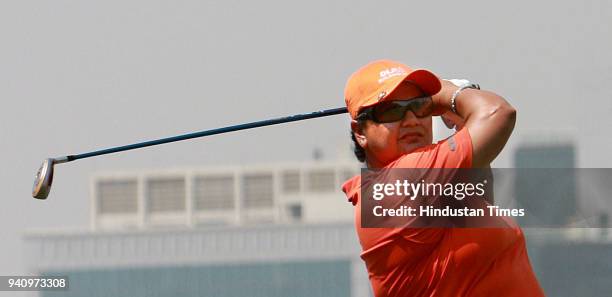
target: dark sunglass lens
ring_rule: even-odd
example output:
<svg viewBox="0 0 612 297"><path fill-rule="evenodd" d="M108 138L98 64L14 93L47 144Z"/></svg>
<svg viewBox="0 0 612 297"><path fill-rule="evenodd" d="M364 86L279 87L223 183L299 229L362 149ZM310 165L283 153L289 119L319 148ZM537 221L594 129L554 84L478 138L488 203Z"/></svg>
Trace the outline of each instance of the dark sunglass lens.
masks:
<svg viewBox="0 0 612 297"><path fill-rule="evenodd" d="M412 110L414 111L415 115L419 117L423 117L431 115L433 111L433 104L432 100L428 98L428 100L424 100L417 103L415 101L416 105L415 105Z"/></svg>
<svg viewBox="0 0 612 297"><path fill-rule="evenodd" d="M397 121L402 119L406 109L402 106L393 102L389 102L389 103L378 106L373 110L374 116L378 122L384 123L393 122Z"/></svg>

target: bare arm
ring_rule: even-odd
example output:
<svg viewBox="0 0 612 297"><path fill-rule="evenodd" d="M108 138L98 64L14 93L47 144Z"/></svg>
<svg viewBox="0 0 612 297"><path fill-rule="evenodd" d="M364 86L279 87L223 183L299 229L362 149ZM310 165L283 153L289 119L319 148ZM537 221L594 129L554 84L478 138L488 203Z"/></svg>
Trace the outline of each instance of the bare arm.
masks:
<svg viewBox="0 0 612 297"><path fill-rule="evenodd" d="M455 100L457 113L463 120L463 124L468 130L471 137L473 148L473 167L479 168L488 166L494 160L504 147L512 132L516 121L516 110L502 97L492 92L472 89L464 89ZM447 81L442 81L442 90L437 94L433 96L434 103L439 107L450 112L451 107L450 97L459 88Z"/></svg>

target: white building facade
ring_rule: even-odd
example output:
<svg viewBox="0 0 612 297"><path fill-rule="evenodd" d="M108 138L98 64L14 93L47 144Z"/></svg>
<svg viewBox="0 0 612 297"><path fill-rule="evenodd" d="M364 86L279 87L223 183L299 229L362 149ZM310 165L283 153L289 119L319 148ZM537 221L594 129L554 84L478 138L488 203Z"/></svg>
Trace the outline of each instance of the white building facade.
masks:
<svg viewBox="0 0 612 297"><path fill-rule="evenodd" d="M358 163L315 163L277 164L273 166L260 166L103 173L95 175L91 181L91 225L89 230L29 232L25 237L28 270L37 275L64 275L69 277L69 289L65 291L41 291L40 296L333 296L361 297L372 296L364 263L359 257L360 248L353 224L353 208L340 190L341 183L360 172Z"/></svg>

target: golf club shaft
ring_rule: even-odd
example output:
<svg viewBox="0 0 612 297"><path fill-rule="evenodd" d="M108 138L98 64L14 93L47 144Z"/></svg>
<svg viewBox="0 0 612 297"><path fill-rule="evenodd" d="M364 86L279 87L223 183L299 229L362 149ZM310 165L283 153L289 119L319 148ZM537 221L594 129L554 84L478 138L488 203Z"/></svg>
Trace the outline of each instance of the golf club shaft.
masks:
<svg viewBox="0 0 612 297"><path fill-rule="evenodd" d="M191 133L155 140L148 141L122 146L99 150L91 152L75 155L70 155L53 159L56 164L107 154L136 149L151 146L201 137L260 127L315 118L340 114L347 113L347 108L343 107L344 108L339 108L324 110L278 118L247 123Z"/></svg>

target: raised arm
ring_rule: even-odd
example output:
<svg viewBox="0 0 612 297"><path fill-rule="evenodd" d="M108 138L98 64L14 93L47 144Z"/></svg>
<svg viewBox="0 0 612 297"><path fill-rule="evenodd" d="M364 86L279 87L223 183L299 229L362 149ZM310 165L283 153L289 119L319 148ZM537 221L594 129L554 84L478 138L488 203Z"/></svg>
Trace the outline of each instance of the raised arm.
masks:
<svg viewBox="0 0 612 297"><path fill-rule="evenodd" d="M455 123L462 120L462 124L467 128L471 137L473 148L473 168L488 167L501 151L505 145L513 130L516 119L516 110L502 97L492 92L488 91L472 89L465 89L460 92L455 101L457 114L461 119L454 118ZM442 90L432 98L438 109L448 112L444 115L452 118L451 109L451 97L458 87L448 81L442 80Z"/></svg>

